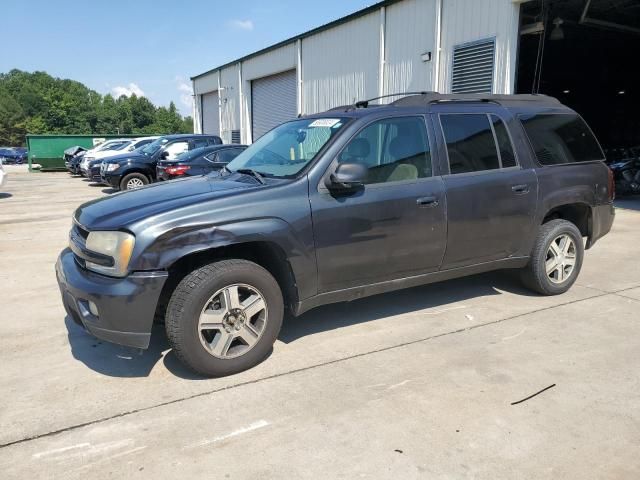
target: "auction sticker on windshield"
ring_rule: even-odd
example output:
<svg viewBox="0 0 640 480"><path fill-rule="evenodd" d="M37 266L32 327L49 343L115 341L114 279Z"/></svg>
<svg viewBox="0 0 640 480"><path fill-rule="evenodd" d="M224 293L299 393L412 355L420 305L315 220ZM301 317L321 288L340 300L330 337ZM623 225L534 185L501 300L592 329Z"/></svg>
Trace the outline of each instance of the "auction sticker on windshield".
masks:
<svg viewBox="0 0 640 480"><path fill-rule="evenodd" d="M309 124L309 127L326 127L330 128L337 124L341 120L339 119L318 119Z"/></svg>

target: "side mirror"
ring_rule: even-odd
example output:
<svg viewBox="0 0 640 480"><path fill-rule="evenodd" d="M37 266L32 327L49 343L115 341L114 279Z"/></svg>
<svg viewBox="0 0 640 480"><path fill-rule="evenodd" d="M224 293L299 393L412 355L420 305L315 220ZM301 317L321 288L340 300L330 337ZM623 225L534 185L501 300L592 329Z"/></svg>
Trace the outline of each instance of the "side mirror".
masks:
<svg viewBox="0 0 640 480"><path fill-rule="evenodd" d="M160 156L160 160L166 160L169 156L169 152L167 151L163 151Z"/></svg>
<svg viewBox="0 0 640 480"><path fill-rule="evenodd" d="M325 183L326 187L331 191L352 191L363 187L368 177L368 169L365 165L358 163L343 163L338 165L335 171L327 179Z"/></svg>

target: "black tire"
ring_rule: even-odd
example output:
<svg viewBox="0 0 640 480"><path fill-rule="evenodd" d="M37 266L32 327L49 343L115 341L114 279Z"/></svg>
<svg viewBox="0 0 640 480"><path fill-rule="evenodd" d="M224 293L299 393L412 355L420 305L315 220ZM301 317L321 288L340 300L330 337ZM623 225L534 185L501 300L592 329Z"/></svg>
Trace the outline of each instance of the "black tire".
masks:
<svg viewBox="0 0 640 480"><path fill-rule="evenodd" d="M559 218L545 223L541 226L532 251L529 263L522 271L521 277L525 286L543 295L556 295L564 293L571 287L576 280L580 272L584 256L584 247L581 233L573 223ZM545 267L551 242L565 234L573 240L575 247L575 263L571 272L562 283L554 283L547 273Z"/></svg>
<svg viewBox="0 0 640 480"><path fill-rule="evenodd" d="M148 177L141 173L136 172L125 175L122 179L119 186L121 190L131 190L149 184L150 182ZM134 187L129 184L133 181L136 183L135 180L139 180L142 184Z"/></svg>
<svg viewBox="0 0 640 480"><path fill-rule="evenodd" d="M168 339L175 354L182 363L195 372L207 376L219 377L237 373L257 365L269 355L280 331L284 312L283 298L279 285L269 272L255 263L245 260L223 260L202 267L190 273L178 284L171 297L166 311L165 326ZM244 354L231 358L219 358L210 353L201 342L201 334L198 328L198 323L201 313L213 295L221 289L235 284L245 284L256 288L264 298L268 314L261 334L256 343Z"/></svg>

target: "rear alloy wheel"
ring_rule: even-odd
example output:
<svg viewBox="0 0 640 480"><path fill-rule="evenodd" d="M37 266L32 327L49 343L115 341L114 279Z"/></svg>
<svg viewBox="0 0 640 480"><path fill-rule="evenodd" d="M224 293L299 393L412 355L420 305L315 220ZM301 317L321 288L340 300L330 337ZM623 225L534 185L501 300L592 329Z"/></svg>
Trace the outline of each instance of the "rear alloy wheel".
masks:
<svg viewBox="0 0 640 480"><path fill-rule="evenodd" d="M567 234L562 234L554 239L550 244L547 253L545 263L545 270L550 281L555 284L561 284L570 277L573 272L576 262L576 245L572 238Z"/></svg>
<svg viewBox="0 0 640 480"><path fill-rule="evenodd" d="M576 280L580 271L584 254L584 247L581 233L573 223L557 218L542 225L532 251L529 263L522 272L522 279L526 286L544 295L554 295L566 292Z"/></svg>
<svg viewBox="0 0 640 480"><path fill-rule="evenodd" d="M281 328L284 310L282 294L278 284L271 274L261 266L246 260L223 260L202 267L190 273L176 287L169 302L165 319L167 337L177 357L194 372L209 376L224 376L240 372L256 365L268 356Z"/></svg>
<svg viewBox="0 0 640 480"><path fill-rule="evenodd" d="M120 190L132 190L140 188L148 184L150 180L144 174L138 173L132 173L127 175L121 180L120 185Z"/></svg>

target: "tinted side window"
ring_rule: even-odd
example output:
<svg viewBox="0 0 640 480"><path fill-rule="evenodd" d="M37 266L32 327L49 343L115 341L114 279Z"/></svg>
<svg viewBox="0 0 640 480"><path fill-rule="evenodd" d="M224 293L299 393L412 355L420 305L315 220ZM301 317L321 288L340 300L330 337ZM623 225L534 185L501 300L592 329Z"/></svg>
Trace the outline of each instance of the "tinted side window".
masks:
<svg viewBox="0 0 640 480"><path fill-rule="evenodd" d="M197 138L193 140L193 149L201 148L209 145L209 142L207 138Z"/></svg>
<svg viewBox="0 0 640 480"><path fill-rule="evenodd" d="M604 155L595 138L582 118L575 114L536 114L534 115L520 115L520 119L530 140L535 153L541 164L549 165L598 160L604 159Z"/></svg>
<svg viewBox="0 0 640 480"><path fill-rule="evenodd" d="M241 149L224 149L226 150L219 151L215 160L215 161L219 162L228 163L237 157L243 150Z"/></svg>
<svg viewBox="0 0 640 480"><path fill-rule="evenodd" d="M430 150L424 120L419 117L397 117L399 118L386 119L376 122L364 128L346 147L339 156L339 163L350 162L365 164L369 169L369 177L366 183L371 184L413 180L432 176Z"/></svg>
<svg viewBox="0 0 640 480"><path fill-rule="evenodd" d="M514 167L517 163L513 147L505 124L497 115L491 115L491 120L493 124L499 151L502 168Z"/></svg>
<svg viewBox="0 0 640 480"><path fill-rule="evenodd" d="M208 144L211 145L215 145L222 144L222 142L220 138L218 137L209 137L208 140Z"/></svg>
<svg viewBox="0 0 640 480"><path fill-rule="evenodd" d="M451 174L465 173L496 169L500 168L499 158L490 123L486 114L441 114L440 119L447 148Z"/></svg>

